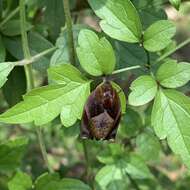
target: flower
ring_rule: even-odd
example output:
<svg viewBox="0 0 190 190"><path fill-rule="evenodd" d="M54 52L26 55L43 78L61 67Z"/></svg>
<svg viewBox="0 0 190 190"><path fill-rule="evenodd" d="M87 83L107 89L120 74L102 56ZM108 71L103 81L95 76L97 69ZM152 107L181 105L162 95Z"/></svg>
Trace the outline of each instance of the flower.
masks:
<svg viewBox="0 0 190 190"><path fill-rule="evenodd" d="M121 116L121 106L119 97L117 91L114 89L109 81L106 81L97 87L90 95L84 107L83 116L82 115L81 134L81 138L85 138L100 140L108 140L115 139L115 138L120 120Z"/></svg>

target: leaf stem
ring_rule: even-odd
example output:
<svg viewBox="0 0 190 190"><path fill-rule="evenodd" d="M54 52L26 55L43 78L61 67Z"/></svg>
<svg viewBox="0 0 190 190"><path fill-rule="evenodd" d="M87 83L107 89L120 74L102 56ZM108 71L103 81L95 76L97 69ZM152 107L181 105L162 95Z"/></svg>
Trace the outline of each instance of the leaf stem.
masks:
<svg viewBox="0 0 190 190"><path fill-rule="evenodd" d="M37 61L42 57L56 50L57 48L58 47L54 47L50 48L41 52L40 53L35 55L29 59L24 59L20 61L17 61L16 64L17 66L21 66L30 64Z"/></svg>
<svg viewBox="0 0 190 190"><path fill-rule="evenodd" d="M140 65L136 65L136 66L127 67L122 69L116 70L112 72L112 75L116 74L127 71L141 68L141 66Z"/></svg>
<svg viewBox="0 0 190 190"><path fill-rule="evenodd" d="M20 5L19 3L20 11L20 22L21 32L22 46L24 55L24 59L28 60L32 59L31 58L28 41L26 29L25 30L26 23L25 6L25 0L20 0ZM40 147L42 154L44 160L49 171L50 172L52 172L52 170L48 162L47 154L45 144L43 140L43 139L40 128L36 127L36 130L40 146ZM27 87L27 91L29 91L33 89L34 87L34 80L33 76L32 69L31 65L24 65L25 73L26 73Z"/></svg>
<svg viewBox="0 0 190 190"><path fill-rule="evenodd" d="M64 8L65 16L67 29L68 39L69 55L70 61L72 65L76 65L75 56L74 40L73 37L72 24L72 20L70 11L69 0L63 0L63 4Z"/></svg>
<svg viewBox="0 0 190 190"><path fill-rule="evenodd" d="M2 28L4 24L5 24L13 17L19 12L20 8L21 7L18 7L15 9L6 17L5 18L0 24L0 28Z"/></svg>
<svg viewBox="0 0 190 190"><path fill-rule="evenodd" d="M51 168L49 163L48 160L46 149L45 144L43 140L42 132L40 127L36 127L36 130L38 137L40 147L44 161L50 173L54 173L53 172L52 168Z"/></svg>
<svg viewBox="0 0 190 190"><path fill-rule="evenodd" d="M156 63L158 63L163 60L167 57L171 55L177 51L178 50L190 43L190 38L187 39L179 44L180 45L175 46L177 47L169 51L160 57L156 60Z"/></svg>

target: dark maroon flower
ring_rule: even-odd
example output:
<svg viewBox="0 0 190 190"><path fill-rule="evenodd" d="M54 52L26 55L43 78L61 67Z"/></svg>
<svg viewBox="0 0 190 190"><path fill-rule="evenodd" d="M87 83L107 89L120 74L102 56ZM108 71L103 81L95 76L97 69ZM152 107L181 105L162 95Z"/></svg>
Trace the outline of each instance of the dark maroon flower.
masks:
<svg viewBox="0 0 190 190"><path fill-rule="evenodd" d="M120 121L121 115L121 106L119 97L115 89L114 89L109 81L106 81L95 89L88 98L88 99L84 107L83 116L82 115L81 134L81 138L87 138L99 140L106 140L115 139L116 134L118 126Z"/></svg>

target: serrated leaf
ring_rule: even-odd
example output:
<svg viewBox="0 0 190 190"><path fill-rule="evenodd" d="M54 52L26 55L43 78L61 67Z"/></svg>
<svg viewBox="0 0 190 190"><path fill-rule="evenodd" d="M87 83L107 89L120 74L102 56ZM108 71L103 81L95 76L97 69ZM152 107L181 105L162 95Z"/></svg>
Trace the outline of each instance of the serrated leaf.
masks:
<svg viewBox="0 0 190 190"><path fill-rule="evenodd" d="M3 25L4 26L0 29L3 34L7 36L13 36L20 35L21 33L20 24L20 20L11 20L9 21ZM33 27L32 26L31 24L27 22L25 27L27 32L29 30Z"/></svg>
<svg viewBox="0 0 190 190"><path fill-rule="evenodd" d="M145 132L137 136L136 141L136 149L139 155L141 155L144 160L146 161L150 161L154 162L154 161L159 159L159 153L161 149L160 144L157 137L150 131L145 131Z"/></svg>
<svg viewBox="0 0 190 190"><path fill-rule="evenodd" d="M179 10L181 2L181 0L169 0L173 7L175 7L176 10Z"/></svg>
<svg viewBox="0 0 190 190"><path fill-rule="evenodd" d="M70 64L62 64L60 65L55 67L51 67L48 71L48 75L49 79L59 84L66 84L71 83L81 85L87 83L88 80L84 77L78 69ZM81 118L81 113L83 109L84 101L85 103L88 96L90 93L90 85L88 89L89 90L81 92L81 95L77 97L77 102L76 102L72 104L64 105L61 111L61 119L62 123L65 127L69 127L73 125L77 120ZM78 105L78 110L77 108ZM82 101L82 105L81 103Z"/></svg>
<svg viewBox="0 0 190 190"><path fill-rule="evenodd" d="M124 155L127 157L124 159L117 159L115 163L107 165L100 169L95 178L95 180L102 189L103 190L107 190L107 187L111 181L116 180L125 180L126 182L127 177L127 173L134 179L152 179L153 177L145 163L142 158L134 154L130 154L132 155Z"/></svg>
<svg viewBox="0 0 190 190"><path fill-rule="evenodd" d="M21 160L25 151L26 147L28 143L28 139L23 137L22 138L18 138L14 140L10 140L4 143L0 144L0 170L3 171L12 171L19 167Z"/></svg>
<svg viewBox="0 0 190 190"><path fill-rule="evenodd" d="M155 97L157 90L157 84L155 80L150 76L146 75L142 76L141 76L134 81L132 83L130 88L132 92L129 95L129 104L133 105L134 106L138 106L143 105L149 102Z"/></svg>
<svg viewBox="0 0 190 190"><path fill-rule="evenodd" d="M2 62L4 63L0 63L0 89L2 87L7 80L7 78L10 72L11 72L15 65L15 62Z"/></svg>
<svg viewBox="0 0 190 190"><path fill-rule="evenodd" d="M147 51L154 52L159 51L163 49L170 43L171 43L171 38L175 35L176 29L175 25L170 21L166 20L161 20L154 23L149 27L145 30L143 38L143 45Z"/></svg>
<svg viewBox="0 0 190 190"><path fill-rule="evenodd" d="M110 74L112 73L115 67L116 60L114 52L112 47L108 40L104 37L99 39L95 32L85 29L84 29L79 33L78 42L79 46L77 49L77 54L81 65L85 71L94 76L99 76L103 75Z"/></svg>
<svg viewBox="0 0 190 190"><path fill-rule="evenodd" d="M38 178L35 183L35 190L69 190L90 190L91 188L87 185L81 181L76 179L69 178L65 178L61 179L60 178L57 173L51 174L46 173L44 174L43 174L39 177Z"/></svg>
<svg viewBox="0 0 190 190"><path fill-rule="evenodd" d="M18 171L14 176L8 183L8 186L9 190L30 190L32 187L32 180L30 176L25 173L24 173L20 171Z"/></svg>
<svg viewBox="0 0 190 190"><path fill-rule="evenodd" d="M163 138L167 137L168 144L175 153L180 155L186 165L190 168L190 132L189 128L190 122L190 98L175 90L159 90L159 91L155 99L155 100L152 113L152 124L154 127L155 131L159 138Z"/></svg>
<svg viewBox="0 0 190 190"><path fill-rule="evenodd" d="M2 39L1 34L0 37L0 63L5 61L6 52L5 49Z"/></svg>
<svg viewBox="0 0 190 190"><path fill-rule="evenodd" d="M7 123L25 123L34 122L38 126L45 124L49 122L59 115L64 105L73 105L77 118L81 118L84 104L83 100L87 98L90 93L90 86L88 81L87 83L81 84L74 83L70 83L66 85L61 84L57 85L53 85L47 86L32 90L24 96L24 100L13 107L6 112L0 115L0 121Z"/></svg>
<svg viewBox="0 0 190 190"><path fill-rule="evenodd" d="M66 64L66 63L58 66L52 67L48 69L48 75L49 79L54 81L59 84L66 84L70 82L81 83L85 83L87 80L81 73L78 69L70 64Z"/></svg>
<svg viewBox="0 0 190 190"><path fill-rule="evenodd" d="M177 88L182 86L186 84L190 79L190 63L183 62L179 63L176 62L178 61L170 60L160 66L157 72L156 77L158 81L159 81L161 85L167 88Z"/></svg>
<svg viewBox="0 0 190 190"><path fill-rule="evenodd" d="M103 31L111 37L116 39L119 40L132 43L139 42L141 38L142 28L139 16L135 8L131 2L130 0L124 0L126 1L121 0L117 0L117 1L113 0L109 0L105 1L101 0L90 0L88 1L92 8L95 12L102 20L100 23L100 25Z"/></svg>

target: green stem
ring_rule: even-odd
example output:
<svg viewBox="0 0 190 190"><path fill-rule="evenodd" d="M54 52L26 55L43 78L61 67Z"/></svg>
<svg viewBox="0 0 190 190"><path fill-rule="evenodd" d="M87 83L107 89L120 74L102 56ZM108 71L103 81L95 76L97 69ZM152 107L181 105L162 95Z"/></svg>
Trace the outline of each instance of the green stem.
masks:
<svg viewBox="0 0 190 190"><path fill-rule="evenodd" d="M38 137L40 147L44 161L50 173L53 173L53 171L49 164L46 150L45 144L43 140L43 138L41 128L37 127L36 128L36 129Z"/></svg>
<svg viewBox="0 0 190 190"><path fill-rule="evenodd" d="M125 67L127 68L120 69L112 72L112 75L116 74L127 71L141 68L141 66L137 65L138 66Z"/></svg>
<svg viewBox="0 0 190 190"><path fill-rule="evenodd" d="M37 54L29 59L24 59L20 61L17 61L16 64L17 66L21 66L30 64L37 61L42 57L56 50L57 48L58 47L53 47L49 49L43 51L38 54Z"/></svg>
<svg viewBox="0 0 190 190"><path fill-rule="evenodd" d="M20 9L20 22L21 32L22 46L24 55L24 59L28 60L32 59L31 58L28 41L27 34L25 26L26 26L26 22L25 7L25 0L20 0L20 5L19 3ZM36 127L37 134L43 158L50 173L52 170L48 162L48 159L45 144L43 140L43 139L40 128ZM25 65L24 67L26 75L27 85L27 91L29 91L33 89L34 87L34 80L33 76L32 69L31 65Z"/></svg>
<svg viewBox="0 0 190 190"><path fill-rule="evenodd" d="M88 152L87 145L85 140L82 140L83 149L86 163L86 174L87 180L89 183L90 171L90 166Z"/></svg>
<svg viewBox="0 0 190 190"><path fill-rule="evenodd" d="M18 7L12 11L0 24L0 28L3 28L1 27L5 24L13 17L19 12L20 7Z"/></svg>
<svg viewBox="0 0 190 190"><path fill-rule="evenodd" d="M69 0L63 0L64 9L66 22L68 36L68 40L69 54L70 61L72 65L76 65L75 58L75 52L74 41L73 37L72 24L72 20L70 11Z"/></svg>
<svg viewBox="0 0 190 190"><path fill-rule="evenodd" d="M187 39L178 45L176 46L177 47L169 51L160 57L156 60L156 63L158 63L163 60L167 57L171 55L177 51L178 50L190 43L190 38Z"/></svg>

